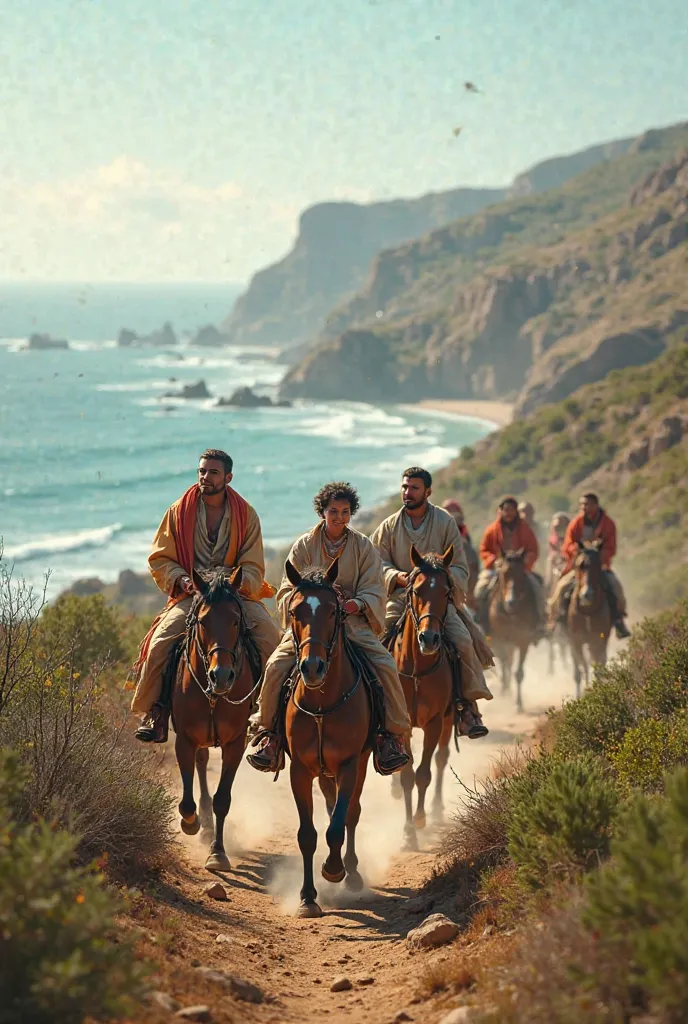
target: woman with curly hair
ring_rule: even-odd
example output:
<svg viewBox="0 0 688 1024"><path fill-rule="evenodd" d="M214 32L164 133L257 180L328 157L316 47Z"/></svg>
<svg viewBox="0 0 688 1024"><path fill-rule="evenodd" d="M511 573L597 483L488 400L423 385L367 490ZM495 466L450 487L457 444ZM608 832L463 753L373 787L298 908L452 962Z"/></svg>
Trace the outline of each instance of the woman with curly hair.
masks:
<svg viewBox="0 0 688 1024"><path fill-rule="evenodd" d="M314 507L320 521L293 544L288 559L300 575L312 568L327 569L335 558L339 561L337 584L346 618L345 628L349 637L364 649L384 691L387 729L378 736L378 762L385 773L401 770L408 761L405 742L410 732L410 722L402 689L394 659L379 640L385 618L385 591L380 557L369 539L351 527L350 522L360 506L357 490L346 482L331 482L322 487L314 499ZM259 749L247 756L249 761L258 770L275 772L280 761L280 741L275 729L279 709L281 688L295 666L295 651L291 633L287 631L267 664L257 713L254 717L261 729L256 740ZM284 629L288 628L288 608L293 586L284 575L276 598Z"/></svg>

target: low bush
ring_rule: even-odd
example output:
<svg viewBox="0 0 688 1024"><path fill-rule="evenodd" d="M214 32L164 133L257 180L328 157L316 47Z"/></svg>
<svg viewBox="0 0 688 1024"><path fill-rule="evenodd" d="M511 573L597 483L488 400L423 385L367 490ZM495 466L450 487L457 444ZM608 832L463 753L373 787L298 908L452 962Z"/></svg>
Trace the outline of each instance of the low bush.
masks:
<svg viewBox="0 0 688 1024"><path fill-rule="evenodd" d="M631 698L632 677L626 663L617 662L603 668L598 666L591 686L579 699L567 702L561 711L554 714L556 728L555 751L563 757L574 757L588 753L603 755L617 747L627 729L635 724L635 714Z"/></svg>
<svg viewBox="0 0 688 1024"><path fill-rule="evenodd" d="M628 991L628 1001L637 1003L638 1009L658 1013L665 1024L681 1024L688 1016L688 792L688 772L679 768L666 782L666 799L637 796L622 821L618 837L612 845L612 861L588 882L585 922L625 964L624 980Z"/></svg>
<svg viewBox="0 0 688 1024"><path fill-rule="evenodd" d="M57 830L42 819L22 826L12 814L21 801L27 773L14 754L0 753L0 1024L81 1024L85 1017L110 1018L126 1010L129 998L139 993L143 977L142 967L136 964L131 944L120 935L113 941L117 900L103 885L103 878L95 867L78 866L73 862L78 839L65 830Z"/></svg>
<svg viewBox="0 0 688 1024"><path fill-rule="evenodd" d="M611 762L621 788L628 793L640 788L645 792L663 792L665 773L681 764L688 764L688 716L684 710L673 717L660 719L646 719L639 725L626 732L617 750L611 754Z"/></svg>
<svg viewBox="0 0 688 1024"><path fill-rule="evenodd" d="M596 760L587 755L568 762L554 763L547 776L533 779L537 785L523 785L513 800L508 829L508 850L518 869L519 877L526 887L536 889L557 881L573 880L583 873L598 865L608 855L612 823L618 806L617 792Z"/></svg>
<svg viewBox="0 0 688 1024"><path fill-rule="evenodd" d="M122 640L123 626L123 617L117 609L108 606L101 594L82 596L64 594L44 608L39 621L39 641L46 651L51 651L54 661L56 655L70 662L74 671L83 675L104 663L112 667L124 661L125 651Z"/></svg>

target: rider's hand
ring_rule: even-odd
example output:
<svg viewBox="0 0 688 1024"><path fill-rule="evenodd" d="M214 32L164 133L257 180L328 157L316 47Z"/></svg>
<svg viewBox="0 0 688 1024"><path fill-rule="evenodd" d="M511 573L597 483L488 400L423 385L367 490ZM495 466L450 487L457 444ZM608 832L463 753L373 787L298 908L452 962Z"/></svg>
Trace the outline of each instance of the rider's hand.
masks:
<svg viewBox="0 0 688 1024"><path fill-rule="evenodd" d="M178 584L182 591L187 594L192 594L194 591L194 586L192 581L190 577L186 576L179 577Z"/></svg>
<svg viewBox="0 0 688 1024"><path fill-rule="evenodd" d="M399 588L404 589L408 586L409 582L409 574L405 573L398 573L396 580L396 587Z"/></svg>
<svg viewBox="0 0 688 1024"><path fill-rule="evenodd" d="M349 615L358 614L360 611L360 606L356 600L350 599L345 602L343 606L343 610Z"/></svg>

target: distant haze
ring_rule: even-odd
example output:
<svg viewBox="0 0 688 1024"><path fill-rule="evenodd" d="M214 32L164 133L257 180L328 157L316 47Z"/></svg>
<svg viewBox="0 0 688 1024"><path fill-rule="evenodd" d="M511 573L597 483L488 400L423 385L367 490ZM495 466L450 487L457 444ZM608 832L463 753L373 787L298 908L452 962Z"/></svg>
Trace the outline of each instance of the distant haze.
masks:
<svg viewBox="0 0 688 1024"><path fill-rule="evenodd" d="M683 0L604 0L274 0L264 4L235 0L0 0L0 132L0 279L65 280L242 280L289 248L299 211L317 201L341 198L365 200L419 194L464 185L501 186L538 160L685 118L688 92L688 7ZM465 81L475 82L481 93L466 91Z"/></svg>

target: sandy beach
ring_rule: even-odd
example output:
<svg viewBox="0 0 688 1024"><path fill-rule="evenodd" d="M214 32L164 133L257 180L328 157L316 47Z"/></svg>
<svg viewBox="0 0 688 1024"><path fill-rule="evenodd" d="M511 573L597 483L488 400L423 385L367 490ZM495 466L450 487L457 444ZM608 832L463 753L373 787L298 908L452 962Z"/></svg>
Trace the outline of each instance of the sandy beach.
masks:
<svg viewBox="0 0 688 1024"><path fill-rule="evenodd" d="M512 420L514 407L512 403L502 401L478 400L425 399L416 404L418 408L440 412L450 415L474 417L489 421L500 427L508 425Z"/></svg>

